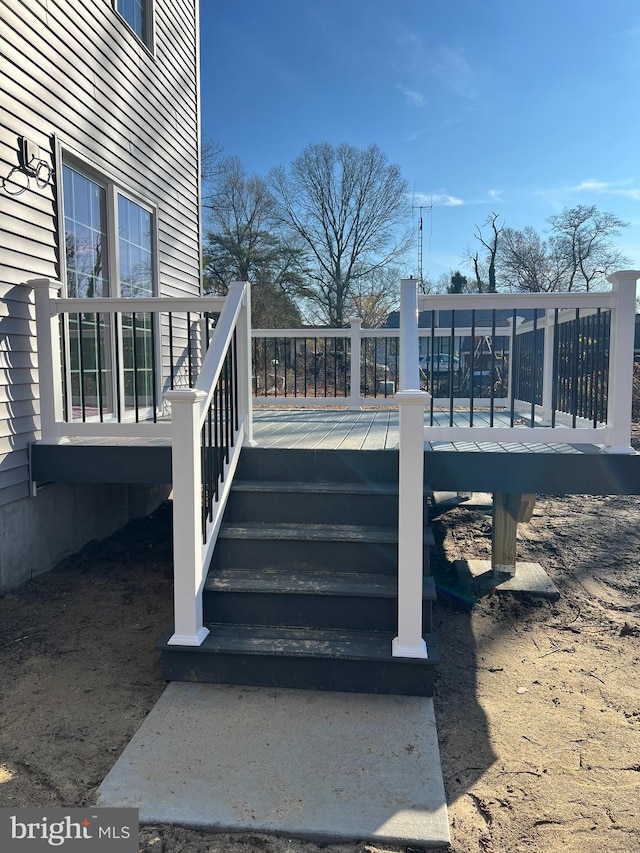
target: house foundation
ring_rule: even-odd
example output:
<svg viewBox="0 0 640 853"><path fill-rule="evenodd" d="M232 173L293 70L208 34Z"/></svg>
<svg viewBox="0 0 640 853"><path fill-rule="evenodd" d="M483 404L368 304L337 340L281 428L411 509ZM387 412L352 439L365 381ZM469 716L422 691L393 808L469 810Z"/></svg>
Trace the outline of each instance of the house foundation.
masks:
<svg viewBox="0 0 640 853"><path fill-rule="evenodd" d="M0 508L0 592L15 588L27 580L51 569L63 558L78 551L91 540L105 538L128 523L132 519L149 515L169 495L169 485L124 484L50 483L39 488L35 497L13 502Z"/></svg>

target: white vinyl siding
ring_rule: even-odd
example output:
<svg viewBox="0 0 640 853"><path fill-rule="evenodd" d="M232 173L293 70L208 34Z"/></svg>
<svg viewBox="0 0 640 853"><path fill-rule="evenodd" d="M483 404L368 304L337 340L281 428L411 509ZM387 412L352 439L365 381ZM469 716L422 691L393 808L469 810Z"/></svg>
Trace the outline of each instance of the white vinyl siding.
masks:
<svg viewBox="0 0 640 853"><path fill-rule="evenodd" d="M18 165L18 137L25 137L40 147L41 157L55 169L57 141L106 174L135 197L151 200L156 208L158 292L170 296L200 294L197 89L195 0L154 0L153 5L154 55L136 39L109 0L23 0L0 0L0 182ZM32 177L29 188L17 196L0 191L0 490L0 504L29 495L27 445L38 435L39 415L37 396L37 356L34 335L33 295L22 283L36 277L62 278L57 236L64 230L57 218L56 194L61 175L49 186L37 187Z"/></svg>

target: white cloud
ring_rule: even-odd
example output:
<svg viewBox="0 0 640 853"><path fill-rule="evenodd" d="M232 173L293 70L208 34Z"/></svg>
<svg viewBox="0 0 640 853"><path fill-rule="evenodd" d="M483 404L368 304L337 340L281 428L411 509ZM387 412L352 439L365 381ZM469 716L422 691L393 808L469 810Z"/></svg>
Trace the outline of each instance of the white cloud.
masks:
<svg viewBox="0 0 640 853"><path fill-rule="evenodd" d="M631 179L619 181L603 181L589 177L577 184L539 190L534 193L558 202L564 198L582 194L602 195L627 198L633 201L640 201L640 187Z"/></svg>
<svg viewBox="0 0 640 853"><path fill-rule="evenodd" d="M419 91L405 88L401 84L396 84L396 88L404 95L409 105L419 108L423 108L428 102L428 98Z"/></svg>
<svg viewBox="0 0 640 853"><path fill-rule="evenodd" d="M465 204L464 200L451 195L443 191L431 193L414 193L412 199L414 206L430 207L435 206L461 206Z"/></svg>
<svg viewBox="0 0 640 853"><path fill-rule="evenodd" d="M438 48L431 66L432 73L446 85L453 93L466 100L475 101L477 96L475 75L463 48L442 46Z"/></svg>

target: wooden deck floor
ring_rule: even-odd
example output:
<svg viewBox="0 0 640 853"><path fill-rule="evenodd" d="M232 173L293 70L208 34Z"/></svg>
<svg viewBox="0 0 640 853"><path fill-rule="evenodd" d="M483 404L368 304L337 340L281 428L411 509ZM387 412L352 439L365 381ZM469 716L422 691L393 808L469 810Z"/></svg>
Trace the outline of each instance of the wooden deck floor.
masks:
<svg viewBox="0 0 640 853"><path fill-rule="evenodd" d="M397 448L399 437L398 410L389 408L357 411L313 408L301 409L292 408L256 407L254 411L254 437L260 447L299 449L381 450ZM426 449L435 451L452 452L473 450L486 452L579 454L584 453L601 453L602 449L594 445L583 445L530 443L527 439L530 428L522 425L523 440L519 442L500 443L494 442L426 442ZM495 413L494 426L510 426L510 414ZM468 413L462 412L455 416L454 425L468 426ZM442 414L442 426L449 426L449 414ZM476 417L476 426L483 426Z"/></svg>

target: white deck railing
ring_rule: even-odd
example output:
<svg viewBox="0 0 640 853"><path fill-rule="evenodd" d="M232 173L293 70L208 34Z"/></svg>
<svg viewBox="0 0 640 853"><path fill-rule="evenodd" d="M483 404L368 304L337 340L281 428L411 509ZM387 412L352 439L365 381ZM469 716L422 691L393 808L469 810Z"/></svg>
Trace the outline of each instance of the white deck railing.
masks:
<svg viewBox="0 0 640 853"><path fill-rule="evenodd" d="M570 294L418 296L416 280L403 281L401 285L401 389L396 396L400 408L399 485L398 636L393 642L393 655L406 657L426 657L421 608L423 576L423 523L424 442L441 439L451 441L537 441L541 442L590 441L605 445L610 452L631 452L630 441L636 284L640 271L622 271L611 276L612 290L607 293ZM516 403L515 394L514 358L518 336L531 335L541 329L545 346L540 354L542 373L541 406L537 406L535 393L524 404L532 407L531 427L539 410L541 419L550 418L554 423L556 399L553 391L558 365L559 341L562 323L574 322L571 358L570 380L574 383L588 375L590 342L580 340L581 330L578 324L582 311L593 317L604 310L610 313L606 385L606 424L599 428L576 426L576 412L570 413L571 425L567 427L545 426L539 429L516 425L508 427L447 426L443 427L424 426L424 407L432 402L430 395L421 390L418 370L420 333L418 326L419 311L457 311L462 310L507 310L511 312L508 394L513 412ZM488 331L477 326L472 313L472 327L455 332L455 321L445 333L450 335L449 359L460 358L463 350L454 351L456 338L471 338L471 353L475 353L475 337ZM517 322L518 311L532 310L535 318L530 323ZM495 337L496 316L492 313L491 334ZM545 311L540 323L536 309ZM580 362L585 357L588 363L583 371Z"/></svg>
<svg viewBox="0 0 640 853"><path fill-rule="evenodd" d="M195 385L192 389L172 390L164 395L172 403L172 456L174 523L173 529L175 630L168 644L199 646L209 633L203 622L202 592L235 470L243 443L252 443L252 418L250 389L250 295L247 283L233 283L230 288Z"/></svg>
<svg viewBox="0 0 640 853"><path fill-rule="evenodd" d="M53 280L39 279L28 282L35 292L36 325L41 413L41 441L56 443L71 437L171 437L170 409L164 396L165 391L193 386L199 374L214 322L225 305L225 297L60 298L61 283Z"/></svg>

